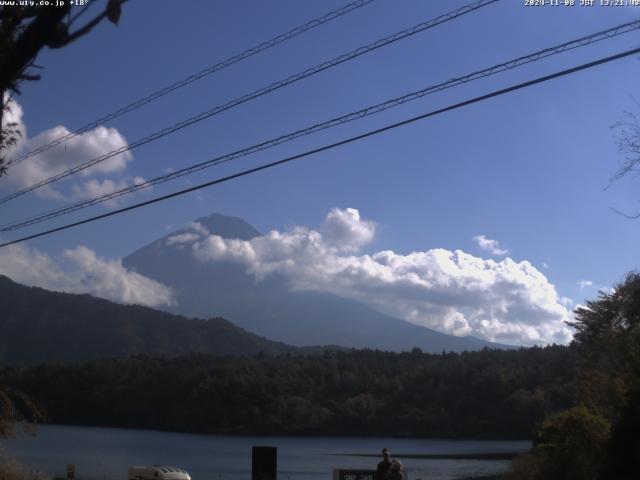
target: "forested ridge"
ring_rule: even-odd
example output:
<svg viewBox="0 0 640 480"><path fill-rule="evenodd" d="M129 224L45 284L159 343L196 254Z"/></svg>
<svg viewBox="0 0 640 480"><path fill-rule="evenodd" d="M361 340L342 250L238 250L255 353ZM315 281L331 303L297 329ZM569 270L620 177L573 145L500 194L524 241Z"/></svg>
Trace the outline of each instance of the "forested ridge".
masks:
<svg viewBox="0 0 640 480"><path fill-rule="evenodd" d="M431 354L416 350L400 353L365 350L327 350L321 355L261 354L241 357L194 354L176 357L141 355L79 363L50 363L28 366L0 364L0 433L9 432L17 419L42 419L42 411L52 423L155 429L198 433L417 436L424 437L533 438L533 450L517 458L506 478L518 480L584 480L635 479L640 468L640 273L629 273L624 281L574 311L574 339L571 345L454 353Z"/></svg>
<svg viewBox="0 0 640 480"><path fill-rule="evenodd" d="M197 354L174 358L140 355L122 359L102 360L76 364L45 364L29 367L4 366L0 371L3 383L11 385L38 401L52 423L126 427L203 433L420 436L427 437L469 437L530 438L545 416L574 404L573 380L577 374L574 349L558 346L508 351L486 349L478 352L429 354L417 350L400 354L376 351L328 352L319 356L288 356L219 357Z"/></svg>
<svg viewBox="0 0 640 480"><path fill-rule="evenodd" d="M103 299L90 296L49 291L38 287L28 287L14 282L5 276L0 275L0 303L3 307L0 322L0 361L23 364L53 361L79 361L102 358L121 357L139 353L172 355L183 355L193 352L199 352L220 355L239 355L291 353L295 354L322 353L323 349L318 347L296 347L264 338L240 328L223 318L189 318L137 305L122 305Z"/></svg>

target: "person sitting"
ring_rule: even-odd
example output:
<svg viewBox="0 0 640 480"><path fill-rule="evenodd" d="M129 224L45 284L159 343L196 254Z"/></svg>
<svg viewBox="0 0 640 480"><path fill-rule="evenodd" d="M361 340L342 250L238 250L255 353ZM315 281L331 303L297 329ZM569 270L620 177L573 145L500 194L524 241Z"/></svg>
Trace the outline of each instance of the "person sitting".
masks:
<svg viewBox="0 0 640 480"><path fill-rule="evenodd" d="M383 459L377 466L376 472L374 476L374 480L404 480L404 471L401 463L395 459L391 459L389 448L384 448L382 451Z"/></svg>

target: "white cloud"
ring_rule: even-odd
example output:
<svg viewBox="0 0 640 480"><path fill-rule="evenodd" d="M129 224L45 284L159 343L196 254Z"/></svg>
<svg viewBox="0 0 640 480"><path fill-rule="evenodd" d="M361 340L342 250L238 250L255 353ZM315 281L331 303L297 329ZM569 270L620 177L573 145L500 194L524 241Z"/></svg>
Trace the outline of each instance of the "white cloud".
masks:
<svg viewBox="0 0 640 480"><path fill-rule="evenodd" d="M119 180L103 179L104 180L93 179L73 185L71 190L72 192L71 198L74 200L85 200L109 194L116 191L146 182L144 178L136 176L132 178L127 178ZM124 197L120 196L110 200L105 201L104 204L109 207L114 208L120 205ZM148 190L153 187L147 187Z"/></svg>
<svg viewBox="0 0 640 480"><path fill-rule="evenodd" d="M344 251L354 251L371 242L374 238L376 226L374 222L361 220L359 210L351 208L343 209L334 208L329 213L325 219L323 227L323 234L327 242Z"/></svg>
<svg viewBox="0 0 640 480"><path fill-rule="evenodd" d="M194 242L198 240L209 235L209 232L205 226L198 222L193 221L189 224L186 231L171 236L165 241L166 246L177 245L181 245Z"/></svg>
<svg viewBox="0 0 640 480"><path fill-rule="evenodd" d="M124 181L114 181L110 179L99 180L95 179L92 179L88 181L78 185L73 186L74 195L76 198L83 199L104 195L109 193L116 189L120 189L128 186L128 182Z"/></svg>
<svg viewBox="0 0 640 480"><path fill-rule="evenodd" d="M205 195L201 190L197 190L193 192L190 195L201 203L205 203L206 200Z"/></svg>
<svg viewBox="0 0 640 480"><path fill-rule="evenodd" d="M580 288L580 290L584 290L585 288L592 287L593 285L593 281L589 280L580 280L577 284Z"/></svg>
<svg viewBox="0 0 640 480"><path fill-rule="evenodd" d="M209 232L205 226L200 223L196 221L190 223L188 228L189 228L200 235L204 236L209 235Z"/></svg>
<svg viewBox="0 0 640 480"><path fill-rule="evenodd" d="M481 249L489 252L494 255L499 256L503 256L509 253L507 249L502 248L497 240L490 239L483 235L473 236L473 240L478 244Z"/></svg>
<svg viewBox="0 0 640 480"><path fill-rule="evenodd" d="M559 300L560 303L567 308L571 308L572 307L574 303L572 299L568 297L562 296Z"/></svg>
<svg viewBox="0 0 640 480"><path fill-rule="evenodd" d="M224 239L216 235L211 235L201 243L194 244L193 249L194 255L201 260L211 260L215 261L222 260L235 260L248 263L251 268L251 264L257 260L257 255L251 242L234 239ZM253 269L255 274L261 277L270 272L259 272L258 269Z"/></svg>
<svg viewBox="0 0 640 480"><path fill-rule="evenodd" d="M0 250L0 273L9 277L18 283L45 288L51 290L73 293L86 293L120 303L145 305L153 307L175 304L174 293L169 287L139 274L125 269L120 260L108 260L100 258L89 248L82 246L69 250L65 250L62 262L57 262L47 255L34 249L19 245L11 245Z"/></svg>
<svg viewBox="0 0 640 480"><path fill-rule="evenodd" d="M543 268L548 269L551 267L545 262L543 262L542 265Z"/></svg>
<svg viewBox="0 0 640 480"><path fill-rule="evenodd" d="M127 146L127 141L117 129L99 126L94 129L78 135L50 149L24 160L11 167L3 182L15 189L22 189L47 179L85 162ZM17 122L23 132L23 137L17 146L6 156L10 159L18 157L22 154L34 150L70 133L65 126L57 126L41 133L32 138L27 138L25 125L22 118L22 109L17 102L11 101L11 120ZM63 180L35 189L34 193L42 197L59 200L71 200L78 199L78 192L89 194L93 189L105 193L111 180L92 180L82 185L74 184L71 189L73 194L68 194L61 187ZM73 179L119 174L125 171L133 156L129 151L125 151L69 177ZM123 181L115 183L121 186ZM137 183L134 177L133 184Z"/></svg>
<svg viewBox="0 0 640 480"><path fill-rule="evenodd" d="M508 258L499 262L476 257L459 250L434 249L402 255L388 250L369 255L353 253L357 248L373 238L373 223L362 221L356 209L330 211L322 233L299 226L287 232L273 231L249 241L225 239L213 234L192 245L193 255L203 262L236 261L244 264L248 272L258 279L277 273L288 280L292 289L324 291L362 302L376 309L443 332L459 335L475 335L489 340L520 344L567 343L572 335L564 322L570 318L570 313L547 278L528 261L516 262ZM365 233L357 228L330 229L331 222L370 226Z"/></svg>
<svg viewBox="0 0 640 480"><path fill-rule="evenodd" d="M200 236L194 233L183 233L181 234L177 234L170 237L166 241L166 246L170 246L176 244L191 243L201 238Z"/></svg>

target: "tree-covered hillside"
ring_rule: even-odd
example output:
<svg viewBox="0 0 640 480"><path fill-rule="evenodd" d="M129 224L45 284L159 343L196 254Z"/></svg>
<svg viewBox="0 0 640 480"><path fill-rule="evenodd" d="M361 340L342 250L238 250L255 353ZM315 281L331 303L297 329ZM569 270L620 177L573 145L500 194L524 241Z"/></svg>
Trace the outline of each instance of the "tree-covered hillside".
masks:
<svg viewBox="0 0 640 480"><path fill-rule="evenodd" d="M111 426L209 433L384 435L436 437L453 436L530 438L544 416L570 406L574 402L572 383L575 376L574 350L556 346L512 351L488 350L464 353L425 354L417 350L399 354L373 351L333 352L318 356L260 356L236 358L193 355L176 358L160 358L143 355L122 359L75 364L4 368L0 381L10 385L38 400L51 421L56 423Z"/></svg>
<svg viewBox="0 0 640 480"><path fill-rule="evenodd" d="M192 319L140 306L122 305L90 296L53 292L39 288L20 285L0 274L0 302L2 309L0 320L0 360L10 363L32 363L48 361L78 361L110 357L119 357L140 353L170 355L182 355L194 352L209 353L217 355L251 355L260 353L271 354L322 351L311 347L307 350L268 340L248 332L222 318Z"/></svg>

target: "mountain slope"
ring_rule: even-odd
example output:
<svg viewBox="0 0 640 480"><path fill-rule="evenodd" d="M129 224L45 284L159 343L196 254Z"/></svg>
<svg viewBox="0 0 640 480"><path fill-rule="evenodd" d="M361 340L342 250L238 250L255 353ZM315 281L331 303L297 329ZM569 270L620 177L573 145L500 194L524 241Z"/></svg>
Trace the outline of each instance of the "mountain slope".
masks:
<svg viewBox="0 0 640 480"><path fill-rule="evenodd" d="M189 234L193 229L182 229L145 246L123 259L124 266L172 287L177 293L178 305L168 310L190 316L202 316L219 315L254 333L294 345L329 344L347 347L368 348L399 351L418 347L429 352L476 350L484 347L497 348L511 348L507 346L483 341L474 337L457 337L440 333L373 310L362 304L327 293L303 291L291 291L285 279L273 274L259 281L247 273L244 267L238 263L221 261L214 264L199 262L191 253L189 242L172 243L172 239ZM261 234L242 219L215 214L196 221L211 233L226 238L250 239Z"/></svg>
<svg viewBox="0 0 640 480"><path fill-rule="evenodd" d="M285 344L271 341L248 332L221 318L211 318L207 320L191 319L141 306L126 306L89 296L54 292L35 287L28 287L15 283L7 277L0 275L0 302L2 309L0 320L0 359L12 363L29 363L47 361L85 360L108 357L120 357L138 353L176 355L198 352L222 355L243 355L291 353L314 353L311 349L307 352Z"/></svg>

